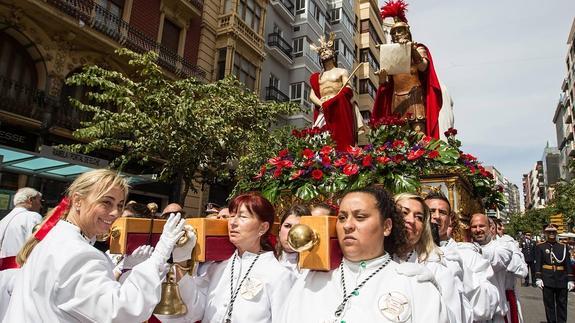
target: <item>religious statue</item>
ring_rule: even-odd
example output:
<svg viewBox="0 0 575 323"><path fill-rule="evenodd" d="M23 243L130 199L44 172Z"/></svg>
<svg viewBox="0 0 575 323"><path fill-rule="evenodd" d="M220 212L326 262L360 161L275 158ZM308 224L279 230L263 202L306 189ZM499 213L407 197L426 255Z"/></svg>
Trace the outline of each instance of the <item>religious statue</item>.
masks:
<svg viewBox="0 0 575 323"><path fill-rule="evenodd" d="M391 76L385 69L381 69L377 72L380 82L371 118L373 124L381 119L390 116L405 118L412 129L426 134L434 138L439 138L439 127L438 118L442 103L441 87L435 71L430 53L426 46L412 41L412 37L405 13L408 5L402 0L390 0L382 7L381 14L382 18L393 17L394 23L390 31L392 43L410 46L411 61L408 73L398 73Z"/></svg>
<svg viewBox="0 0 575 323"><path fill-rule="evenodd" d="M314 127L321 127L325 125L328 129L337 146L337 150L344 151L349 145L354 146L356 143L356 128L354 108L351 102L353 95L353 91L348 84L349 78L349 74L347 70L337 67L336 59L335 44L335 36L332 32L327 40L322 35L319 46L312 45L311 48L318 52L320 60L324 70L320 73L313 73L310 78L310 83L312 90L310 94L310 101L315 104L314 113Z"/></svg>

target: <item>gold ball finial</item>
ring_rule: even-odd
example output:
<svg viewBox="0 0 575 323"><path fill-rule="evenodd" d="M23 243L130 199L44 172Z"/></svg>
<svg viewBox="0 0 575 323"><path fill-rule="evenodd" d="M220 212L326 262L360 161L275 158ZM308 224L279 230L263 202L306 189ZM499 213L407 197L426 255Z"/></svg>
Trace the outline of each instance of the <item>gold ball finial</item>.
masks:
<svg viewBox="0 0 575 323"><path fill-rule="evenodd" d="M288 243L294 251L299 252L307 251L311 249L319 242L319 238L316 232L306 225L302 224L298 224L293 226L288 233Z"/></svg>

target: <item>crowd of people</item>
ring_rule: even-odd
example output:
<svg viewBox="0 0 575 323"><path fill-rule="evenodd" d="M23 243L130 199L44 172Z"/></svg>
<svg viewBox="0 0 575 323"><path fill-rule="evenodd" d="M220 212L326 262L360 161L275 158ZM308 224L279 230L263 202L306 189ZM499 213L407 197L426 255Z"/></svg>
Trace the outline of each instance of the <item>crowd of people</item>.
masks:
<svg viewBox="0 0 575 323"><path fill-rule="evenodd" d="M531 267L533 283L542 289L549 322L566 322L566 303L568 290L573 290L572 260L566 247L556 241L556 228L550 225L545 229L546 241L538 245L516 240L505 234L502 223L483 214L472 214L469 225L470 241L454 241L453 235L457 218L447 198L440 193L429 193L425 197L406 193L392 196L383 189L370 187L346 192L335 208L329 205L294 205L276 216L273 205L259 193L244 193L233 198L227 208L208 213L227 220L229 239L236 249L228 260L202 263L189 272L179 274L177 283L187 311L184 315L152 315L153 308L160 302L161 286L171 262L184 263L190 259L196 241L194 230L185 229L181 205L170 204L159 214L156 206L126 201L129 187L124 179L112 170L96 170L81 175L72 183L60 204L43 219L38 213L42 199L41 193L29 188L20 189L14 198L15 209L0 222L0 253L2 261L0 275L0 318L5 322L142 322L149 319L167 322L523 322L516 286L517 279L528 279ZM330 271L313 271L298 267L298 255L288 243L288 232L302 216L336 216L336 232L343 259L338 267ZM140 246L130 255L117 259L94 247L97 237L108 232L113 222L120 216L151 217L155 212L167 220L156 247ZM280 224L277 239L271 239L273 225L277 218ZM185 244L176 245L182 235L189 237Z"/></svg>

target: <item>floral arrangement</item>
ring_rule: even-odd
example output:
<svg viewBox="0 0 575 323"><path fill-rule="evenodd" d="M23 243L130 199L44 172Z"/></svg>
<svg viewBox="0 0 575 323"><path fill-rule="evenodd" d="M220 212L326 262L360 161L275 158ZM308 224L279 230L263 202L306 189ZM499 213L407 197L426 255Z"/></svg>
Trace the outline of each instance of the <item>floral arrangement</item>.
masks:
<svg viewBox="0 0 575 323"><path fill-rule="evenodd" d="M494 181L491 174L482 167L475 157L461 152L459 148L461 144L455 137L457 130L451 129L446 132L449 142L434 139L412 130L401 119L389 118L372 125L369 140L370 144L362 147L348 147L346 151L337 151L327 128L315 128L292 131L291 135L273 156L256 156L264 160L258 170L252 169L252 174L247 174L237 184L235 191L258 190L274 203L281 192L289 191L295 197L303 201L311 201L320 200L329 202L340 193L374 184L381 184L393 193L417 191L421 176L449 172L456 172L467 177L474 187L476 195L490 205L499 205L503 203L502 194L494 188Z"/></svg>

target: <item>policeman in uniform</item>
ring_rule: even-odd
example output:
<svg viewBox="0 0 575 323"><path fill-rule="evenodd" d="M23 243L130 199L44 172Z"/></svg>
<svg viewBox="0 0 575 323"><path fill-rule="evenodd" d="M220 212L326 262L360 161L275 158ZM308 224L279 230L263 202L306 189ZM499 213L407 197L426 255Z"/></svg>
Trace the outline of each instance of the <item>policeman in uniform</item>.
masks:
<svg viewBox="0 0 575 323"><path fill-rule="evenodd" d="M530 236L532 236L531 232L526 232L520 244L521 250L524 256L525 261L528 267L529 274L525 278L524 282L524 286L532 285L534 287L536 286L535 281L534 258L535 248L535 243ZM529 278L531 275L531 285L529 279Z"/></svg>
<svg viewBox="0 0 575 323"><path fill-rule="evenodd" d="M546 314L547 321L550 323L562 323L566 322L567 316L567 301L568 291L574 289L574 278L568 255L567 246L556 241L557 228L552 223L545 228L546 241L536 246L535 251L535 272L537 286L543 290L543 298Z"/></svg>

